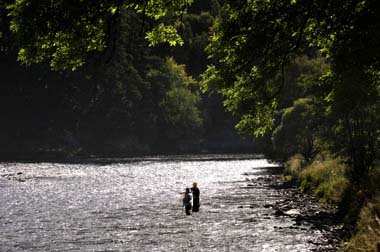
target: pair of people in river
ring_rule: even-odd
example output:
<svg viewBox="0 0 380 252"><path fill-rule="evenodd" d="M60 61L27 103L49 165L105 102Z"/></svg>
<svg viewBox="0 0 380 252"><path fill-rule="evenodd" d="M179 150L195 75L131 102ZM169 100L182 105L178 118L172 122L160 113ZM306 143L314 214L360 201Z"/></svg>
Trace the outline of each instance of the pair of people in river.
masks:
<svg viewBox="0 0 380 252"><path fill-rule="evenodd" d="M183 200L183 205L185 208L186 215L191 215L190 211L192 210L192 212L197 212L199 211L200 203L200 191L198 187L196 182L194 182L190 192L190 188L186 188L185 193ZM193 204L191 204L191 200L193 200ZM192 193L192 197L191 194L189 193Z"/></svg>

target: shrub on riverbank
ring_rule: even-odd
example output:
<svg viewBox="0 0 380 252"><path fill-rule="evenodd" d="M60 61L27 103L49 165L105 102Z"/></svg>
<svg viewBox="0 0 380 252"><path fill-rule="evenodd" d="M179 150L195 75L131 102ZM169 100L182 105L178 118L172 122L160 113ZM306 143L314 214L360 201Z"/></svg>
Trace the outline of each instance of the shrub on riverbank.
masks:
<svg viewBox="0 0 380 252"><path fill-rule="evenodd" d="M299 173L301 172L304 166L304 160L302 156L303 155L297 154L289 158L289 159L285 164L285 171L286 175L290 176L290 179L297 181Z"/></svg>
<svg viewBox="0 0 380 252"><path fill-rule="evenodd" d="M322 202L336 204L340 203L343 197L343 195L349 183L348 179L345 176L346 167L340 159L328 158L324 158L320 157L316 159L311 163L309 165L303 166L304 163L300 157L301 156L294 156L286 163L287 171L291 176L299 185L301 190L315 195L320 198Z"/></svg>
<svg viewBox="0 0 380 252"><path fill-rule="evenodd" d="M376 252L380 251L380 195L378 195L372 199L361 209L356 229L356 232L353 236L348 242L344 243L342 247L342 251L347 252L372 251Z"/></svg>
<svg viewBox="0 0 380 252"><path fill-rule="evenodd" d="M379 188L380 180L380 167L372 169L365 183L359 187L353 186L346 177L347 167L342 160L338 158L324 157L320 156L310 163L307 166L301 155L295 155L289 159L286 165L286 173L290 179L296 182L302 191L312 194L320 198L322 202L339 205L344 214L344 218L348 239L346 242L342 243L342 252L360 252L358 251L380 252L380 192Z"/></svg>

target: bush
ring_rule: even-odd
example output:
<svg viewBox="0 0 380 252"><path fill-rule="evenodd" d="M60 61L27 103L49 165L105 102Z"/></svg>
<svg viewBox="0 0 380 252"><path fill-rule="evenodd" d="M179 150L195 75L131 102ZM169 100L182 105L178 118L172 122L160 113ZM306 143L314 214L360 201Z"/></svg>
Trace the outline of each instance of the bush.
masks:
<svg viewBox="0 0 380 252"><path fill-rule="evenodd" d="M337 177L330 177L327 182L325 182L320 185L316 188L315 193L318 197L320 197L322 202L329 203L333 203L335 204L340 203L341 199L342 201L342 196L347 187L348 187L349 183L348 179L341 175Z"/></svg>
<svg viewBox="0 0 380 252"><path fill-rule="evenodd" d="M347 252L371 251L375 252L380 251L380 197L378 194L366 204L362 209L359 216L359 221L357 225L355 234L348 242L344 243L342 247L342 251Z"/></svg>
<svg viewBox="0 0 380 252"><path fill-rule="evenodd" d="M367 186L367 192L369 196L375 195L378 193L380 193L380 186L379 188L380 182L380 166L377 166L373 168L369 173L366 188Z"/></svg>
<svg viewBox="0 0 380 252"><path fill-rule="evenodd" d="M338 204L342 199L343 195L349 184L348 180L345 176L346 167L340 159L324 159L322 160L316 160L306 167L299 173L298 178L300 185L301 190L305 192L310 192L319 197L320 197L322 202L329 203Z"/></svg>
<svg viewBox="0 0 380 252"><path fill-rule="evenodd" d="M285 164L285 173L294 177L294 178L298 178L300 172L301 172L304 162L304 158L299 154L292 156Z"/></svg>

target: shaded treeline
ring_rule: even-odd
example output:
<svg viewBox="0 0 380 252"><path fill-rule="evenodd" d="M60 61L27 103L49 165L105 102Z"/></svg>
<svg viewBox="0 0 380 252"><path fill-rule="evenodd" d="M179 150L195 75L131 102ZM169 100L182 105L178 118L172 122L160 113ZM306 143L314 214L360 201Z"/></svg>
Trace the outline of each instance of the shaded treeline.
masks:
<svg viewBox="0 0 380 252"><path fill-rule="evenodd" d="M205 69L208 62L204 49L208 41L208 34L216 15L220 13L219 1L213 1L193 6L189 13L183 16L182 36L186 43L183 47L173 48L164 46L150 47L144 37L145 31L151 28L150 20L144 20L143 14L123 9L113 21L112 43L104 52L88 54L86 64L76 71L52 71L47 63L22 65L17 60L18 44L9 30L9 26L2 26L0 63L1 75L1 109L2 121L0 125L1 153L2 158L24 158L64 157L68 155L87 155L91 154L110 155L127 155L165 153L251 151L254 146L251 140L243 140L233 129L236 119L223 110L220 95L200 95L197 81L201 72ZM9 24L10 20L6 13L6 4L2 5L1 22Z"/></svg>
<svg viewBox="0 0 380 252"><path fill-rule="evenodd" d="M380 228L378 224L379 214L380 150L380 43L380 7L377 1L247 1L232 1L225 1L221 20L214 25L210 43L207 50L213 61L203 75L203 87L208 90L218 91L224 96L227 109L242 118L237 126L243 132L250 135L262 135L272 140L272 148L268 154L274 159L284 162L288 160L289 170L301 184L301 188L316 194L325 200L339 204L348 226L347 230L354 238L342 247L345 251L379 251ZM350 228L359 220L358 229Z"/></svg>

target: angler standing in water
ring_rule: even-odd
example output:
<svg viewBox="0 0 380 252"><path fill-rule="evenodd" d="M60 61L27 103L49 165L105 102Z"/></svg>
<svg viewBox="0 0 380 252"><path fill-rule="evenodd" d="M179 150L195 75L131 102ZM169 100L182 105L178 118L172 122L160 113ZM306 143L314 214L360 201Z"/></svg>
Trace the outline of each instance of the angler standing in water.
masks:
<svg viewBox="0 0 380 252"><path fill-rule="evenodd" d="M191 189L193 196L193 205L192 210L193 212L197 212L199 211L200 203L200 191L198 187L197 188L197 183L195 182L193 182L193 187Z"/></svg>
<svg viewBox="0 0 380 252"><path fill-rule="evenodd" d="M190 189L188 188L186 188L185 193L183 200L183 206L185 207L186 215L191 215L190 211L192 207L191 202L192 196L191 198Z"/></svg>

